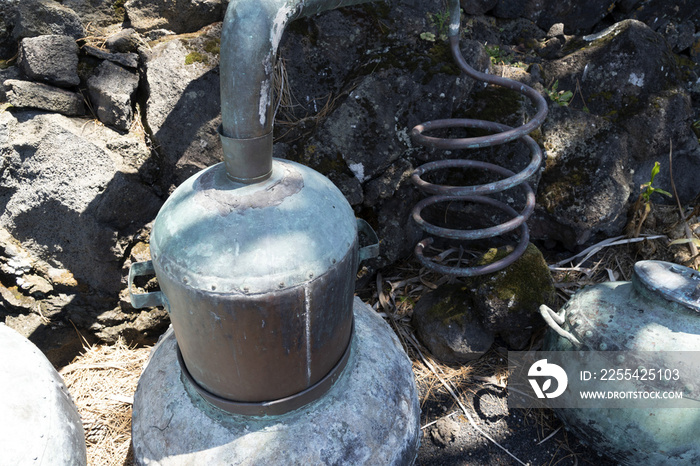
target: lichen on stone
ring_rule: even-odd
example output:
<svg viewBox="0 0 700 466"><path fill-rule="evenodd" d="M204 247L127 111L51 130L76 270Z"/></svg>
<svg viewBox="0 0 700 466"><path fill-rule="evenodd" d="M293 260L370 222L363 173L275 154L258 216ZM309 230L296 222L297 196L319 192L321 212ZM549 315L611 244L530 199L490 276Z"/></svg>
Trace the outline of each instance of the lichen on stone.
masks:
<svg viewBox="0 0 700 466"><path fill-rule="evenodd" d="M473 311L468 288L464 285L458 284L453 285L447 285L440 290L439 299L428 311L428 315L435 319L439 320L446 326L453 323L460 324L474 321L477 317Z"/></svg>
<svg viewBox="0 0 700 466"><path fill-rule="evenodd" d="M532 243L528 245L522 256L510 266L494 274L489 281L491 295L505 302L513 302L513 305L509 306L509 310L514 310L517 306L529 309L538 309L543 302L543 297L548 295L550 301L555 300L555 292L551 275L540 251ZM503 258L512 253L513 247L509 246L504 248L493 248L487 251L478 262L478 265L487 265Z"/></svg>
<svg viewBox="0 0 700 466"><path fill-rule="evenodd" d="M195 51L191 51L185 58L185 65L190 65L196 63L201 63L208 64L209 62L208 58L203 54L199 52Z"/></svg>
<svg viewBox="0 0 700 466"><path fill-rule="evenodd" d="M117 21L124 21L126 13L125 10L125 6L126 0L115 0L112 6L114 18Z"/></svg>

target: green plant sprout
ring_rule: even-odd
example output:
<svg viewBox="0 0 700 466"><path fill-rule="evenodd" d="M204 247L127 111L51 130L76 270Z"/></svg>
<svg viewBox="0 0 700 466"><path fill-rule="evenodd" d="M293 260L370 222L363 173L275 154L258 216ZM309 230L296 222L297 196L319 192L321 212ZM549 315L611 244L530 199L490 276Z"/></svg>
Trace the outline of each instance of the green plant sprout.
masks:
<svg viewBox="0 0 700 466"><path fill-rule="evenodd" d="M552 101L556 103L560 106L568 106L570 103L574 95L575 94L571 91L558 90L559 83L557 79L552 85L550 89L545 89L546 94Z"/></svg>
<svg viewBox="0 0 700 466"><path fill-rule="evenodd" d="M660 165L658 161L656 161L651 171L651 177L650 181L641 185L640 189L644 191L640 194L645 202L648 206L650 202L650 198L653 193L658 193L669 197L673 197L670 193L666 191L652 186L655 177L660 171Z"/></svg>
<svg viewBox="0 0 700 466"><path fill-rule="evenodd" d="M439 40L447 40L447 37L450 19L450 12L446 10L439 13L435 13L431 15L430 20L433 25L437 30Z"/></svg>
<svg viewBox="0 0 700 466"><path fill-rule="evenodd" d="M651 176L650 181L641 185L640 188L642 191L636 203L635 202L634 212L639 213L640 217L638 222L634 231L634 237L638 237L641 231L641 228L644 222L651 211L651 194L658 193L669 197L673 197L670 193L662 189L653 187L653 183L656 176L660 170L660 163L656 161L651 171Z"/></svg>
<svg viewBox="0 0 700 466"><path fill-rule="evenodd" d="M696 120L691 124L691 128L698 139L699 143L700 141L700 120Z"/></svg>
<svg viewBox="0 0 700 466"><path fill-rule="evenodd" d="M464 23L463 32L466 34L470 34L472 29L474 26L475 22L473 18L469 17L467 17ZM465 13L464 12L461 8L460 11L463 15Z"/></svg>
<svg viewBox="0 0 700 466"><path fill-rule="evenodd" d="M447 10L439 13L428 13L427 16L430 23L437 31L437 35L432 32L422 32L419 37L423 40L431 42L435 42L438 37L441 41L446 41L448 37L450 13Z"/></svg>
<svg viewBox="0 0 700 466"><path fill-rule="evenodd" d="M499 45L494 45L490 46L486 45L485 49L490 58L491 63L495 65L499 64L506 65L510 65L513 61L513 56L510 54L502 50Z"/></svg>
<svg viewBox="0 0 700 466"><path fill-rule="evenodd" d="M409 296L399 296L398 299L401 303L408 303L412 305L415 304L415 299Z"/></svg>

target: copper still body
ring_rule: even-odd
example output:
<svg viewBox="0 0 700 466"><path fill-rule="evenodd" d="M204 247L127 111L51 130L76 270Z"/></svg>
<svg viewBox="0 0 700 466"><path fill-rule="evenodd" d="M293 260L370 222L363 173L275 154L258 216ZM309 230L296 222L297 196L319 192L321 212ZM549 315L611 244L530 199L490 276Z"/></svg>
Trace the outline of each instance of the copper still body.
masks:
<svg viewBox="0 0 700 466"><path fill-rule="evenodd" d="M155 273L161 291L131 295L133 307L163 305L169 312L178 344L182 372L197 392L209 402L229 412L251 415L282 414L320 397L340 374L348 358L353 327L354 282L359 261L377 254L377 244L359 248L359 231L365 231L376 244L376 236L366 223L358 220L341 192L324 176L300 164L272 159L272 76L279 42L286 25L296 18L368 0L237 0L229 3L222 31L220 74L221 78L222 122L220 130L224 161L191 177L174 191L157 215L151 235L151 261L133 264L129 276L129 290L137 276Z"/></svg>

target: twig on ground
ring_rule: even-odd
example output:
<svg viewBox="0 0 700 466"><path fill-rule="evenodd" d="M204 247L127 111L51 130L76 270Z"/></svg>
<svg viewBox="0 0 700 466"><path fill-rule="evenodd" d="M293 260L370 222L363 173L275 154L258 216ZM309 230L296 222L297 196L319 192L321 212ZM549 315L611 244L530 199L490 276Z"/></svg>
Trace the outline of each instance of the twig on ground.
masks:
<svg viewBox="0 0 700 466"><path fill-rule="evenodd" d="M384 310L392 327L393 327L406 353L408 354L408 345L404 338L404 333L396 321L394 314L396 308L393 302L393 292L388 299L383 289L382 277L380 273L377 273L376 281L378 300L381 306Z"/></svg>
<svg viewBox="0 0 700 466"><path fill-rule="evenodd" d="M493 376L485 377L476 375L476 376L471 377L475 380L476 380L490 384L500 388L506 388L506 384L504 380L501 378L496 377L495 375Z"/></svg>
<svg viewBox="0 0 700 466"><path fill-rule="evenodd" d="M573 263L573 260L584 255L586 256L575 266L569 270L574 270L578 268L596 253L606 247L621 245L639 242L648 240L661 239L661 238L668 239L667 235L641 235L640 237L623 239L621 239L626 237L623 235L604 240L596 244L573 256L549 266L550 270L557 270L557 268L567 263Z"/></svg>
<svg viewBox="0 0 700 466"><path fill-rule="evenodd" d="M628 277L621 265L619 261L617 256L615 256L614 259L618 268L618 269L624 280L625 281L629 281Z"/></svg>
<svg viewBox="0 0 700 466"><path fill-rule="evenodd" d="M79 338L79 339L82 343L83 348L87 349L91 346L87 340L80 332L72 320L68 319L75 331Z"/></svg>
<svg viewBox="0 0 700 466"><path fill-rule="evenodd" d="M454 416L456 413L457 415L459 411L453 411L453 412L449 414L431 422L421 427L421 431L422 430L430 426L435 424L441 420L444 419Z"/></svg>
<svg viewBox="0 0 700 466"><path fill-rule="evenodd" d="M546 437L537 444L538 446L541 445L548 440L558 433L561 428L561 426L560 426Z"/></svg>
<svg viewBox="0 0 700 466"><path fill-rule="evenodd" d="M573 272L579 272L589 276L592 274L593 270L594 269L577 266L573 267L560 267L553 265L549 266L550 271Z"/></svg>
<svg viewBox="0 0 700 466"><path fill-rule="evenodd" d="M672 167L672 141L670 141L669 164L669 176L672 190L678 206L680 219L682 223L686 237L688 240L688 245L691 255L691 259L695 258L698 254L697 246L693 240L694 236L689 226L682 207L676 188L674 181Z"/></svg>

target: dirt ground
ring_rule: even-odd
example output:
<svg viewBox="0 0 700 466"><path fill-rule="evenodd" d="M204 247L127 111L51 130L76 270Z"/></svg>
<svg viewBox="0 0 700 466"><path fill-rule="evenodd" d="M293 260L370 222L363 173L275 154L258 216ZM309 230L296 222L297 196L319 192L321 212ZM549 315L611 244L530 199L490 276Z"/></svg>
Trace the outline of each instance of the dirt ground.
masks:
<svg viewBox="0 0 700 466"><path fill-rule="evenodd" d="M486 377L467 380L457 386L462 394L462 402L471 416L466 416L462 410L444 390L437 390L426 397L429 387L418 378L421 395L426 398L422 410L423 437L416 464L422 466L459 466L518 465L567 466L593 464L604 466L612 466L618 464L582 444L569 433L552 411L539 409L527 410L508 410L505 382L496 376ZM479 363L482 368L493 367L496 374L505 372L506 348L500 348L485 355Z"/></svg>

